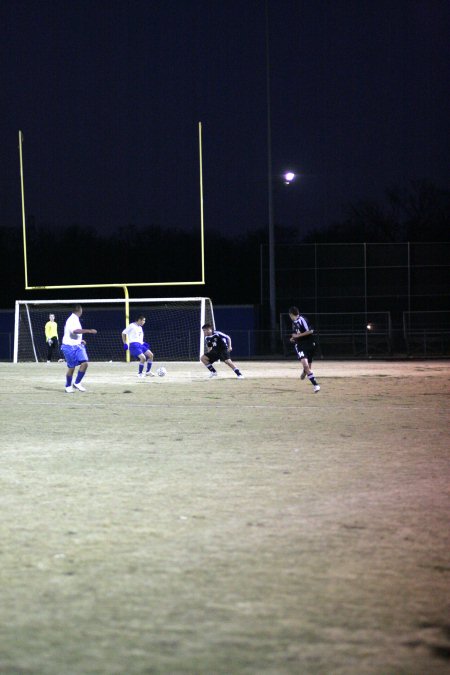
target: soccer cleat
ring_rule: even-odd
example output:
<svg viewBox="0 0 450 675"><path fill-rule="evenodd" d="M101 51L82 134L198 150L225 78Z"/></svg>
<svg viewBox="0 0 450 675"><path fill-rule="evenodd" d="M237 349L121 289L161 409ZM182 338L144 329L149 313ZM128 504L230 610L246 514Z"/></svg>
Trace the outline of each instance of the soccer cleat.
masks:
<svg viewBox="0 0 450 675"><path fill-rule="evenodd" d="M149 371L145 373L146 377L155 377L155 374L153 372Z"/></svg>
<svg viewBox="0 0 450 675"><path fill-rule="evenodd" d="M307 375L305 370L303 370L301 374L300 379L303 380L306 378L306 374Z"/></svg>
<svg viewBox="0 0 450 675"><path fill-rule="evenodd" d="M66 394L67 393L73 393L73 387L71 386L67 386L69 387L65 387Z"/></svg>
<svg viewBox="0 0 450 675"><path fill-rule="evenodd" d="M73 387L82 392L85 392L86 390L84 386L80 383L75 383L74 382Z"/></svg>
<svg viewBox="0 0 450 675"><path fill-rule="evenodd" d="M244 375L242 373L238 373L240 374L237 374L237 377L240 379L244 379Z"/></svg>
<svg viewBox="0 0 450 675"><path fill-rule="evenodd" d="M320 385L316 384L318 385L314 385L314 393L315 393L319 392L321 388Z"/></svg>
<svg viewBox="0 0 450 675"><path fill-rule="evenodd" d="M143 373L138 373L137 377L139 378L137 379L143 379L145 378L145 374Z"/></svg>
<svg viewBox="0 0 450 675"><path fill-rule="evenodd" d="M209 376L209 379L216 377L217 377L218 373L217 375L217 372L211 372Z"/></svg>

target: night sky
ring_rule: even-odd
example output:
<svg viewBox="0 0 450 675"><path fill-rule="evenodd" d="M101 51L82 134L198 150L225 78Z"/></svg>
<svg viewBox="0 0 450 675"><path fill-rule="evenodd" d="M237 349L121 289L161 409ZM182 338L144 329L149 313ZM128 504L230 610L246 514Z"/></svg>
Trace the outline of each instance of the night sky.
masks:
<svg viewBox="0 0 450 675"><path fill-rule="evenodd" d="M213 230L232 235L267 227L267 118L265 0L103 0L54 1L3 0L0 7L2 112L1 119L1 225L21 227L19 167L17 133L23 130L26 213L53 227L75 223L105 231L133 224L197 230L199 226L198 154L197 123L202 121L206 232ZM296 184L275 189L275 221L304 233L344 218L347 206L362 199L380 200L387 187L425 178L447 188L450 151L448 125L450 111L448 77L450 34L450 2L442 0L269 0L270 87L273 176L290 167L302 176Z"/></svg>

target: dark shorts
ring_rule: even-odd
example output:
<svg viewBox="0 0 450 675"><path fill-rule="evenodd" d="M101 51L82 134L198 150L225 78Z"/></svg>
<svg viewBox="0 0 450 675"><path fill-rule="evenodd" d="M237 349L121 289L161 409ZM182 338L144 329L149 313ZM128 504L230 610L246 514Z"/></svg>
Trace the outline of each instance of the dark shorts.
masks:
<svg viewBox="0 0 450 675"><path fill-rule="evenodd" d="M316 349L316 343L310 340L306 341L299 340L295 345L295 349L297 356L300 360L306 358L309 364L312 364L314 354Z"/></svg>
<svg viewBox="0 0 450 675"><path fill-rule="evenodd" d="M213 364L215 362L220 360L220 361L224 362L232 358L231 357L229 350L224 350L218 351L213 349L205 354L205 355L208 359L210 364Z"/></svg>

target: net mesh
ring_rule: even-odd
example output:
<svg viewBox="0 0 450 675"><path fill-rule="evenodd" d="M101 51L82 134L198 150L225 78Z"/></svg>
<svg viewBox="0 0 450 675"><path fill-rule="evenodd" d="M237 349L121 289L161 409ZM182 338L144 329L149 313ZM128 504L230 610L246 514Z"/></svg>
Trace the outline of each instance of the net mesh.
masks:
<svg viewBox="0 0 450 675"><path fill-rule="evenodd" d="M210 298L200 298L186 299L181 298L167 300L139 299L129 299L129 322L133 321L141 314L145 316L144 339L148 343L157 360L172 361L193 361L199 359L202 336L201 329L202 322L210 322L214 325L213 307ZM62 342L65 322L73 310L74 302L63 303L59 301L16 301L16 326L15 330L16 354L15 361L45 361L47 357L47 347L45 335L45 325L49 318L49 314L54 314L58 329L59 346ZM90 361L124 361L126 357L122 342L121 334L127 323L125 301L86 301L77 301L84 309L80 320L83 328L94 328L98 331L96 335L85 334L83 338L86 343ZM63 357L58 353L58 359Z"/></svg>

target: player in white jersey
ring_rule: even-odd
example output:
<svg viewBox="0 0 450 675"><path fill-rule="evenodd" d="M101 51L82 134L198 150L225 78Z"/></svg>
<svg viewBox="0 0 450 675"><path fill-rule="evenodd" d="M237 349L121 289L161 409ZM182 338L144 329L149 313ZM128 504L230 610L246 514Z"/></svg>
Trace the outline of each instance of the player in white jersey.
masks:
<svg viewBox="0 0 450 675"><path fill-rule="evenodd" d="M81 336L86 333L91 334L97 334L97 329L83 329L80 322L80 318L83 312L81 305L75 305L72 313L68 318L65 324L61 350L65 357L68 368L66 375L66 381L65 392L72 393L74 388L82 392L86 391L81 382L86 372L88 365L88 358L84 341ZM75 383L72 385L73 372L78 365L79 367Z"/></svg>
<svg viewBox="0 0 450 675"><path fill-rule="evenodd" d="M143 329L146 319L143 315L139 315L136 320L128 325L122 332L122 338L124 349L129 350L131 356L139 360L138 372L138 376L141 380L146 376L154 376L151 372L153 361L153 354L148 343L144 341L144 333ZM143 371L145 363L147 363L145 375Z"/></svg>

